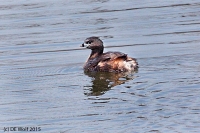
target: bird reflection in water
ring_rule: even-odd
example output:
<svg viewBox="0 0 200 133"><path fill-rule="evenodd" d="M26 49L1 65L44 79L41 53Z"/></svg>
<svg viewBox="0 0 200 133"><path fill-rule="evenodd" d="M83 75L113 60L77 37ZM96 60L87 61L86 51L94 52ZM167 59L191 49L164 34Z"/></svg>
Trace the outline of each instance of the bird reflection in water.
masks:
<svg viewBox="0 0 200 133"><path fill-rule="evenodd" d="M87 76L91 77L91 82L92 84L88 86L84 86L84 89L87 91L83 93L88 96L97 96L102 95L108 91L113 87L118 85L123 84L126 82L134 79L134 73L117 73L101 72L84 72Z"/></svg>

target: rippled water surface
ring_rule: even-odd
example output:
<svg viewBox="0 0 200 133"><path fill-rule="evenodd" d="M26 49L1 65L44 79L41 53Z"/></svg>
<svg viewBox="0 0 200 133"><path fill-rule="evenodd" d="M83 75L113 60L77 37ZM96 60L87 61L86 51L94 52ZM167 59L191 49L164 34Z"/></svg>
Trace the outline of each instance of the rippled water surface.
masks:
<svg viewBox="0 0 200 133"><path fill-rule="evenodd" d="M73 132L100 133L106 132L113 133L143 133L152 132L159 133L172 132L183 133L200 132L200 14L200 0L176 0L156 1L145 0L141 1L137 0L86 0L82 1L78 0L59 0L55 1L51 0L20 0L14 1L10 0L4 1L1 0L0 7L0 102L0 129L2 133L8 127L41 127L41 132L52 133L75 133ZM82 70L83 64L90 53L90 50L79 47L85 39L90 36L98 36L104 41L105 51L121 51L137 59L140 67L138 71L133 73L121 73L117 74L111 73L87 73Z"/></svg>

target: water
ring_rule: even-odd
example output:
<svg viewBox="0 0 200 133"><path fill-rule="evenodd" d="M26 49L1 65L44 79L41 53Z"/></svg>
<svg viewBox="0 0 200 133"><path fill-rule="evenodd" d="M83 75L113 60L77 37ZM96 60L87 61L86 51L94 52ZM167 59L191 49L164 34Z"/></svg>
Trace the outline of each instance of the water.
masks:
<svg viewBox="0 0 200 133"><path fill-rule="evenodd" d="M119 133L125 132L130 133L153 132L157 133L170 132L200 132L200 51L200 2L197 0L188 1L184 0L150 1L146 0L142 1L129 1L125 0L121 1L111 0L87 0L83 1L75 0L68 1L60 0L56 1L50 0L36 0L24 1L26 0L10 1L1 1L0 8L0 88L0 129L3 133L4 128L13 127L40 127L42 132L50 133L65 132L70 133L79 132L102 133L100 132ZM105 51L120 51L128 54L129 56L137 58L140 67L138 71L132 74L94 73L84 73L82 66L91 51L79 47L88 36L100 36L103 41L106 48Z"/></svg>

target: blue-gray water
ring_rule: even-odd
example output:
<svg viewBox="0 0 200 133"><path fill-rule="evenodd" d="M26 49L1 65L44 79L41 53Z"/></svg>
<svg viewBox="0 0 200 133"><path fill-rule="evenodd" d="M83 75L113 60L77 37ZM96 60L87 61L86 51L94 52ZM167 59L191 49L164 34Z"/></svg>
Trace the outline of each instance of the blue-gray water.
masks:
<svg viewBox="0 0 200 133"><path fill-rule="evenodd" d="M41 127L41 132L52 133L78 133L82 132L89 133L102 133L106 132L111 133L184 133L200 132L200 15L200 0L165 0L167 1L156 0L152 1L148 0L123 0L119 1L115 0L59 0L55 1L51 0L28 0L6 1L0 0L0 118L0 132L4 132L4 127ZM130 74L96 73L84 73L82 66L85 61L90 54L90 50L79 47L88 36L98 36L104 41L105 51L120 51L125 53L132 57L137 58L140 67L137 72Z"/></svg>

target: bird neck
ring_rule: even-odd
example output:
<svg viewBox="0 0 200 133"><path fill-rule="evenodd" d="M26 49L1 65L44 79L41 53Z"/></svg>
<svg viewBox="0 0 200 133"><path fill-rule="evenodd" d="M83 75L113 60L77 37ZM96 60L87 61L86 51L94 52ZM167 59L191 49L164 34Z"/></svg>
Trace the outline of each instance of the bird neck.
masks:
<svg viewBox="0 0 200 133"><path fill-rule="evenodd" d="M91 53L89 58L92 59L97 57L103 53L103 48L101 49L92 49Z"/></svg>

